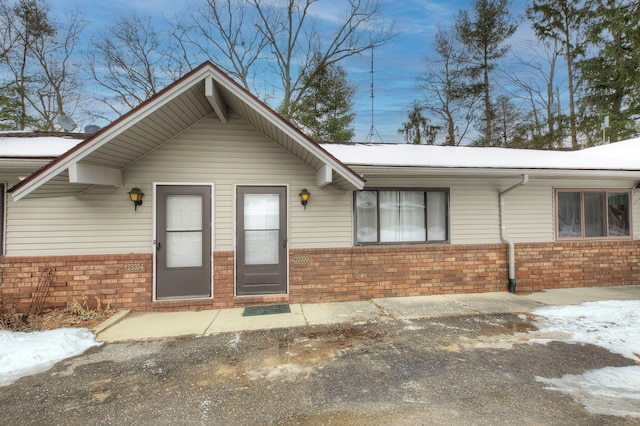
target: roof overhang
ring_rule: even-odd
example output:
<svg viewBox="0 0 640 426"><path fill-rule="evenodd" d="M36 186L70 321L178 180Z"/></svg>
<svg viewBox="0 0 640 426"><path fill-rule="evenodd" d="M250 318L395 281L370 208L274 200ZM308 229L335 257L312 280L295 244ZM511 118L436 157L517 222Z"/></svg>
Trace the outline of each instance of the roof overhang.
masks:
<svg viewBox="0 0 640 426"><path fill-rule="evenodd" d="M514 168L449 168L406 166L382 166L350 165L350 167L365 179L374 177L381 178L387 177L430 178L484 178L488 179L495 178L500 179L520 176L526 174L532 178L545 179L564 179L568 178L577 179L631 179L640 180L640 170L576 169L536 169Z"/></svg>
<svg viewBox="0 0 640 426"><path fill-rule="evenodd" d="M25 197L78 195L96 185L121 186L124 171L152 151L184 132L204 118L213 114L224 124L230 112L237 114L259 132L297 157L315 171L318 187L333 184L344 190L363 189L364 181L356 173L281 117L212 64L208 62L203 64L133 110L119 118L9 190L15 202Z"/></svg>
<svg viewBox="0 0 640 426"><path fill-rule="evenodd" d="M0 158L0 169L2 172L13 173L19 173L28 175L39 169L54 160L56 157L48 158L41 157L43 158Z"/></svg>

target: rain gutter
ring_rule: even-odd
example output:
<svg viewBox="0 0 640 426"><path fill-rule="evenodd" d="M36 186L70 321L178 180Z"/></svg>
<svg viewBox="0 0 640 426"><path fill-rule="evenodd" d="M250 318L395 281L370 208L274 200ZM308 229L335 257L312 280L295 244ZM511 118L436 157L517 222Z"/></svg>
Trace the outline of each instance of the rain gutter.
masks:
<svg viewBox="0 0 640 426"><path fill-rule="evenodd" d="M499 193L499 210L500 232L501 241L508 244L509 278L509 292L514 293L516 292L515 265L515 254L514 243L506 237L506 227L504 215L504 195L508 192L520 186L522 186L528 183L529 178L527 174L522 174L522 181L510 187Z"/></svg>

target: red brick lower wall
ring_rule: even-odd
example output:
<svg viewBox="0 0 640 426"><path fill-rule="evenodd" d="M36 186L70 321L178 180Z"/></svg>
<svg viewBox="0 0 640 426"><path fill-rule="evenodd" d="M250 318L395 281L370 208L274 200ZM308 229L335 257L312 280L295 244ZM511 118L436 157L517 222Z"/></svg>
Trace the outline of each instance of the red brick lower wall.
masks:
<svg viewBox="0 0 640 426"><path fill-rule="evenodd" d="M596 241L592 242L568 242L515 244L517 291L532 291L556 288L632 285L640 285L640 241Z"/></svg>
<svg viewBox="0 0 640 426"><path fill-rule="evenodd" d="M19 311L28 311L42 273L47 266L56 269L44 307L63 307L86 300L92 308L99 298L102 305L118 309L151 310L165 311L238 307L259 304L340 301L386 297L503 291L508 289L507 247L503 244L483 244L479 245L438 245L388 246L291 250L289 262L289 295L234 297L234 268L232 251L214 252L214 298L202 300L153 301L153 267L151 254L14 257L0 257L0 296L5 303L13 304ZM640 241L588 242L516 244L516 275L518 292L554 288L640 284Z"/></svg>
<svg viewBox="0 0 640 426"><path fill-rule="evenodd" d="M357 300L386 297L501 291L508 290L507 273L507 246L500 244L486 245L429 245L360 247L337 249L318 249L296 250L292 255L290 261L290 296L292 302L306 302L340 300Z"/></svg>

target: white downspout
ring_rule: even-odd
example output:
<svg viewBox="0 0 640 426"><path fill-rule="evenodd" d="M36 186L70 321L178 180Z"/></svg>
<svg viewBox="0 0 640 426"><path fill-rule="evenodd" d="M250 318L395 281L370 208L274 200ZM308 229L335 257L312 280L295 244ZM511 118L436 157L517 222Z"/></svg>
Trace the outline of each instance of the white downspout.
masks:
<svg viewBox="0 0 640 426"><path fill-rule="evenodd" d="M509 292L514 293L516 292L515 267L515 254L514 243L506 238L506 226L504 216L504 195L508 192L520 186L527 184L528 180L528 175L524 174L521 181L499 193L499 210L500 232L501 241L508 244L509 278Z"/></svg>

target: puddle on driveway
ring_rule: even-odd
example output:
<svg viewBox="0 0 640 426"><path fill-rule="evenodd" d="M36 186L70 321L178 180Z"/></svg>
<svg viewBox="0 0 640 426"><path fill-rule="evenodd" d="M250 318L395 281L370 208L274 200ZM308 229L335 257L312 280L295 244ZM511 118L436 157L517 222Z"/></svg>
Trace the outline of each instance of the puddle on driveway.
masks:
<svg viewBox="0 0 640 426"><path fill-rule="evenodd" d="M215 377L246 379L250 381L263 380L285 382L290 382L306 378L314 370L322 367L333 360L351 351L357 351L373 341L379 341L383 339L379 333L365 328L354 328L324 331L313 331L303 334L292 334L279 337L275 343L255 350L249 350L241 347L242 333L230 336L232 344L227 346L236 349L235 353L228 354L223 360L212 361L206 369L215 376L199 371L198 386L208 386Z"/></svg>
<svg viewBox="0 0 640 426"><path fill-rule="evenodd" d="M517 316L510 315L500 316L469 316L462 321L469 324L469 328L461 328L467 333L459 337L458 341L449 345L441 345L438 349L450 352L459 352L463 349L511 349L515 345L538 343L544 343L552 341L561 341L570 337L570 333L544 331L539 331L533 322L534 317L528 314L522 314Z"/></svg>

